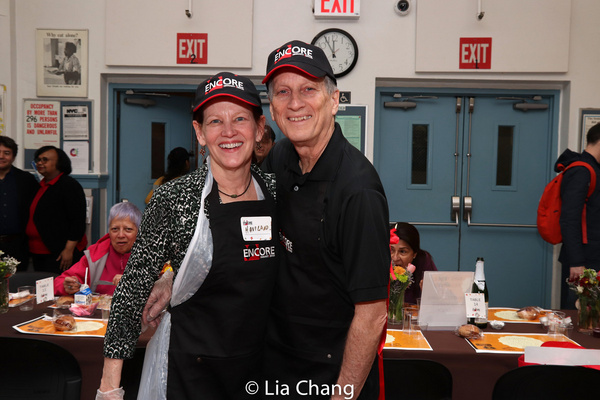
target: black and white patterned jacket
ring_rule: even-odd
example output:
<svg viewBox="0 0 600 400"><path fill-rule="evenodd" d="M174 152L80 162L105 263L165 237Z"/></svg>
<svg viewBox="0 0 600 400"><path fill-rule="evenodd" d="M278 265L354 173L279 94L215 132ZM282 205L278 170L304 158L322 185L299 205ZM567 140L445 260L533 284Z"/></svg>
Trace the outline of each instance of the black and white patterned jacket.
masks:
<svg viewBox="0 0 600 400"><path fill-rule="evenodd" d="M124 359L133 357L135 347L141 331L141 315L152 288L165 262L169 260L176 274L183 260L194 233L201 206L201 197L207 175L208 169L206 164L196 171L162 185L156 189L144 213L137 237L123 276L114 293L109 321L104 343L104 356L109 358ZM264 172L253 163L251 170L263 179L270 194L275 198L275 176ZM208 219L208 204L206 200L203 209Z"/></svg>

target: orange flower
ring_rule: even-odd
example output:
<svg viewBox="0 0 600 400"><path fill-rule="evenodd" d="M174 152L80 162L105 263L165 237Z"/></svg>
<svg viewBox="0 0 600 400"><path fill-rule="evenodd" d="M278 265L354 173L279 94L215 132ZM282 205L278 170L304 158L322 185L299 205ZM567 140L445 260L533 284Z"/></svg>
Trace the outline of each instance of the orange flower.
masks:
<svg viewBox="0 0 600 400"><path fill-rule="evenodd" d="M406 271L405 268L404 268L400 266L394 266L394 273L397 275L404 275Z"/></svg>

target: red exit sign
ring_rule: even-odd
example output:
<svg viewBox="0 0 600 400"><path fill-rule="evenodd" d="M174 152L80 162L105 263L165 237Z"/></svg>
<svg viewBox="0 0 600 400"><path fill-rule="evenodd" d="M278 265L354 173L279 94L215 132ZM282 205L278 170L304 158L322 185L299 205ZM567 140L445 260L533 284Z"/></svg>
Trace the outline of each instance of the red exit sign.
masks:
<svg viewBox="0 0 600 400"><path fill-rule="evenodd" d="M491 69L492 49L492 38L460 38L459 69Z"/></svg>
<svg viewBox="0 0 600 400"><path fill-rule="evenodd" d="M207 64L207 49L208 45L207 40L207 33L177 33L177 64Z"/></svg>
<svg viewBox="0 0 600 400"><path fill-rule="evenodd" d="M314 12L315 18L358 18L360 15L360 0L314 0Z"/></svg>

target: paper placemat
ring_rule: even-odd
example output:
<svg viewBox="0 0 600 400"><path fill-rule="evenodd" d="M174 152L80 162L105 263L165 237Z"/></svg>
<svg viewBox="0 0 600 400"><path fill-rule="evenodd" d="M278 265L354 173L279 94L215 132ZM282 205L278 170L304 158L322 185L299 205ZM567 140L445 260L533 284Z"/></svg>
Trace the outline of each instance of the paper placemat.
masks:
<svg viewBox="0 0 600 400"><path fill-rule="evenodd" d="M81 318L75 318L76 324L76 329L73 331L57 331L54 327L52 321L44 320L43 316L14 326L12 327L20 333L31 334L63 336L88 337L104 337L107 326L107 322L99 319Z"/></svg>
<svg viewBox="0 0 600 400"><path fill-rule="evenodd" d="M570 342L577 345L580 345L564 335L530 334L528 333L501 333L485 332L483 338L479 339L464 339L479 353L492 353L515 354L524 354L524 347L531 346L540 347L544 342L553 341L561 341Z"/></svg>
<svg viewBox="0 0 600 400"><path fill-rule="evenodd" d="M508 323L519 323L540 324L539 318L545 315L548 310L542 310L542 314L538 315L535 319L529 320L518 317L517 312L520 309L516 308L500 308L492 307L488 309L488 321L500 321Z"/></svg>
<svg viewBox="0 0 600 400"><path fill-rule="evenodd" d="M9 300L9 307L16 307L31 299L36 297L35 294L34 294L21 298Z"/></svg>
<svg viewBox="0 0 600 400"><path fill-rule="evenodd" d="M398 330L388 329L387 332L386 341L384 347L386 349L411 350L427 350L432 351L432 348L421 331L413 331L409 334L402 330Z"/></svg>

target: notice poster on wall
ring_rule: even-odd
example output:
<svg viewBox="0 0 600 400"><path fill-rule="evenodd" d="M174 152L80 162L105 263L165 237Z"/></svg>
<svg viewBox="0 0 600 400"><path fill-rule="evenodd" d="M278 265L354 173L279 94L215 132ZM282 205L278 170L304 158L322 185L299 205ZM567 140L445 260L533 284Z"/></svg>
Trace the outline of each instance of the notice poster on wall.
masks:
<svg viewBox="0 0 600 400"><path fill-rule="evenodd" d="M71 161L72 169L73 174L88 174L89 156L89 145L87 141L64 141L63 144L63 149L68 156Z"/></svg>
<svg viewBox="0 0 600 400"><path fill-rule="evenodd" d="M63 140L89 140L89 119L88 106L84 105L68 105L62 107L63 125Z"/></svg>
<svg viewBox="0 0 600 400"><path fill-rule="evenodd" d="M43 146L51 145L59 148L60 140L60 102L56 101L24 100L24 128L25 132L24 137L24 145L25 149L37 149Z"/></svg>
<svg viewBox="0 0 600 400"><path fill-rule="evenodd" d="M6 91L6 86L2 84L0 84L0 135L4 135L5 133L5 111L6 101L5 97Z"/></svg>

